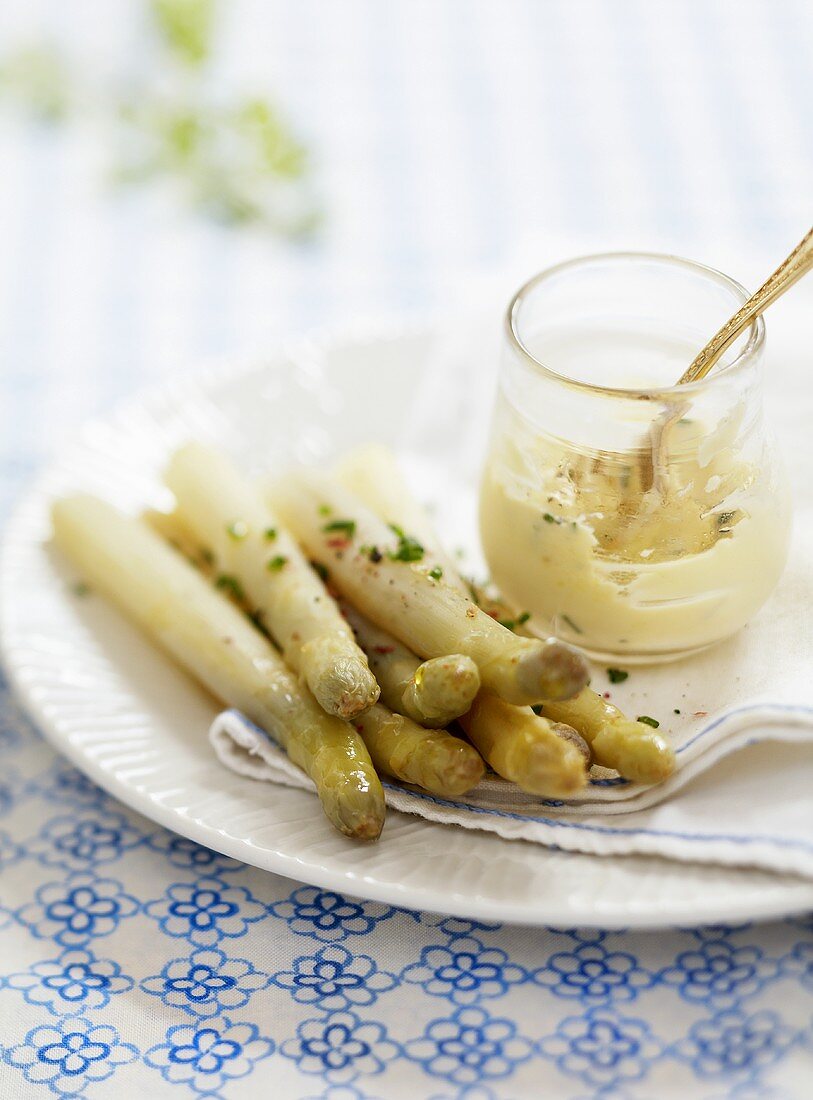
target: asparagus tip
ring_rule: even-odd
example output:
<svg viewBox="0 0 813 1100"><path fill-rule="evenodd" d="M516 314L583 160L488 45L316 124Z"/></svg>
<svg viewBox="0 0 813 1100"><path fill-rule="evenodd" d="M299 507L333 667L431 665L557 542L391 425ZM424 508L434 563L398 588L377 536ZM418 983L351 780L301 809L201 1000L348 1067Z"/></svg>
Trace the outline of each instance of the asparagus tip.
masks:
<svg viewBox="0 0 813 1100"><path fill-rule="evenodd" d="M585 763L588 768L592 760L590 748L586 740L572 727L564 723L554 722L551 725L558 736L574 746L581 755Z"/></svg>
<svg viewBox="0 0 813 1100"><path fill-rule="evenodd" d="M572 797L586 786L588 777L586 763L579 748L557 735L556 743L537 742L527 747L524 765L522 774L514 777L515 782L529 793L546 798L565 798Z"/></svg>
<svg viewBox="0 0 813 1100"><path fill-rule="evenodd" d="M348 721L362 714L378 701L380 689L371 671L361 659L346 658L342 660L334 660L332 664L323 667L320 675L308 677L309 686L317 700L325 711Z"/></svg>
<svg viewBox="0 0 813 1100"><path fill-rule="evenodd" d="M592 747L595 759L604 766L613 768L630 781L648 784L656 784L668 778L675 770L676 760L674 750L664 736L647 725L630 719L611 723L593 740Z"/></svg>
<svg viewBox="0 0 813 1100"><path fill-rule="evenodd" d="M537 702L566 700L576 695L587 685L589 678L589 669L585 658L577 650L555 638L550 638L529 648L520 663L518 678L523 690Z"/></svg>
<svg viewBox="0 0 813 1100"><path fill-rule="evenodd" d="M383 790L377 778L351 770L338 777L339 781L331 790L331 796L323 799L323 805L330 822L344 835L357 840L376 840L383 829L386 811Z"/></svg>

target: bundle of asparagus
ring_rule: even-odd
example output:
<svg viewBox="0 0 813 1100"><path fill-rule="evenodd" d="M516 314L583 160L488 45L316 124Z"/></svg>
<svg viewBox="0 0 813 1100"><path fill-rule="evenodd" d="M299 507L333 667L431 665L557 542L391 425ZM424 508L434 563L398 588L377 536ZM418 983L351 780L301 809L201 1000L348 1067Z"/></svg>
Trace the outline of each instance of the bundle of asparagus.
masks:
<svg viewBox="0 0 813 1100"><path fill-rule="evenodd" d="M292 475L265 497L220 454L193 443L174 454L164 477L175 498L175 510L128 518L94 497L78 496L57 502L52 510L55 542L83 571L88 581L111 599L204 686L266 729L313 781L327 817L345 835L359 839L377 838L385 820L380 773L447 798L458 798L482 780L486 763L498 774L543 797L568 797L585 785L591 757L629 777L649 782L665 777L673 764L667 744L651 728L633 723L588 690L585 659L561 642L514 632L482 610L435 538L425 512L412 500L389 453L358 452L343 464L336 479L311 472ZM445 728L456 720L466 737Z"/></svg>

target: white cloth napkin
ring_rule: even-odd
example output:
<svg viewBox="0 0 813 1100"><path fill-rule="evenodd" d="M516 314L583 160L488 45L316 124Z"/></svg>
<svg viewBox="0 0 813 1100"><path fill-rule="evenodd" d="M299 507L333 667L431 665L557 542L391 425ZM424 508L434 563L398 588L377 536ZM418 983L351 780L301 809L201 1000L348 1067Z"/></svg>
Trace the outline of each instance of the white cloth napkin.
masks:
<svg viewBox="0 0 813 1100"><path fill-rule="evenodd" d="M754 866L813 877L813 806L808 792L813 768L813 707L764 702L737 707L704 723L700 730L682 739L677 749L679 768L671 779L658 787L646 787L600 776L594 777L584 795L570 803L540 800L495 777L489 777L463 799L452 802L392 783L385 783L387 803L391 808L443 823L494 832L503 837L596 854L649 853L680 860ZM311 782L263 731L234 710L221 712L210 729L210 740L222 764L243 776L313 790Z"/></svg>

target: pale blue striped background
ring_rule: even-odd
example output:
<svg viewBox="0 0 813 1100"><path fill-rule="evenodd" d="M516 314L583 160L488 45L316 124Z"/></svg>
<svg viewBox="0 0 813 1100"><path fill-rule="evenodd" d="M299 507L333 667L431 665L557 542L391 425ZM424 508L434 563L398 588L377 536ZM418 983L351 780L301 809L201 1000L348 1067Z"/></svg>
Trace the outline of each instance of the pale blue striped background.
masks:
<svg viewBox="0 0 813 1100"><path fill-rule="evenodd" d="M85 419L139 386L208 356L266 348L280 335L369 315L436 312L459 295L471 277L511 268L524 273L570 251L617 246L667 247L756 277L798 237L810 219L813 173L813 6L806 0L612 0L502 0L498 2L358 0L258 0L228 4L215 83L276 92L315 151L328 221L320 241L303 249L196 221L156 189L112 196L103 185L105 158L89 129L54 132L25 126L5 112L0 120L0 498L5 509L29 475ZM140 7L126 2L7 2L0 11L0 46L11 46L43 28L103 69L139 64Z"/></svg>

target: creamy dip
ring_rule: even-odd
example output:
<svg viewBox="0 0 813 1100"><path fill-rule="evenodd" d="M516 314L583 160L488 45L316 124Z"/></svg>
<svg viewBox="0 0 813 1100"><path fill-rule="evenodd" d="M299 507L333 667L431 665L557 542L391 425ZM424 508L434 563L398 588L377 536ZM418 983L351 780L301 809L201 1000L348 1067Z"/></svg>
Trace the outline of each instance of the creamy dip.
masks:
<svg viewBox="0 0 813 1100"><path fill-rule="evenodd" d="M667 430L668 461L660 487L650 489L639 463L605 452L585 453L530 424L503 396L497 409L494 436L481 491L481 537L493 581L516 607L530 611L556 634L598 655L645 659L678 655L708 645L733 633L752 617L774 589L784 566L788 545L790 508L784 480L743 459L737 443L742 414L733 414L712 428L688 417L672 423Z"/></svg>

